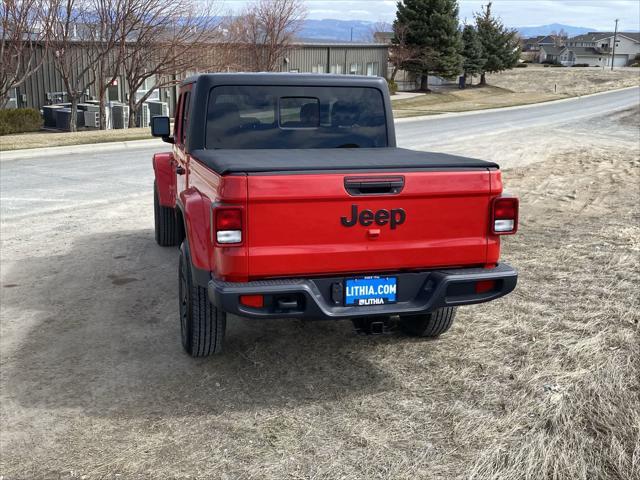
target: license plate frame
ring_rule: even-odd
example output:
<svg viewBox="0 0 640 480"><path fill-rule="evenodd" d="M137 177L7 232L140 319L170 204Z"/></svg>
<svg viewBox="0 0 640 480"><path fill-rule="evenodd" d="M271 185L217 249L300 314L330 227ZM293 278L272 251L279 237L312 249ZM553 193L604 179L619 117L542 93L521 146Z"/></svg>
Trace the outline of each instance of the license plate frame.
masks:
<svg viewBox="0 0 640 480"><path fill-rule="evenodd" d="M360 277L345 278L344 282L344 306L354 306L358 307L384 305L397 303L397 277L393 276L366 276Z"/></svg>

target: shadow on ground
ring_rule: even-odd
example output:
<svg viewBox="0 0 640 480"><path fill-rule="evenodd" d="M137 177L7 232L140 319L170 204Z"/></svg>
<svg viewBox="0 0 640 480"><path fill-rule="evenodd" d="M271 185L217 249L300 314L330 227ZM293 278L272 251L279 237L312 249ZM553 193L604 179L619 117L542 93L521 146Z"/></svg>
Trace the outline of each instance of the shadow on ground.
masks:
<svg viewBox="0 0 640 480"><path fill-rule="evenodd" d="M21 322L25 325L16 344L5 350L3 362L4 396L23 406L53 409L80 408L85 414L100 416L175 416L220 413L230 410L251 410L256 407L295 406L302 403L337 400L345 396L360 395L394 388L394 382L362 355L379 343L399 341L399 338L361 337L354 334L350 322L255 321L232 317L229 322L225 350L222 356L195 360L183 353L180 346L176 288L177 249L157 247L151 230L132 231L89 235L78 238L66 254L30 259L15 265L4 277L3 306L7 322Z"/></svg>

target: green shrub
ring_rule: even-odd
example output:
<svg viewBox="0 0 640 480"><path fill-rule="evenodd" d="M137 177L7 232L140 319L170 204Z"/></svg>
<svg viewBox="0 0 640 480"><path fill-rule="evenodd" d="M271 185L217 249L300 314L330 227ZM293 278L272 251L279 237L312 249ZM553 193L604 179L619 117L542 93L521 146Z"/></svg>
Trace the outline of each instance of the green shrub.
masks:
<svg viewBox="0 0 640 480"><path fill-rule="evenodd" d="M43 123L41 115L39 111L31 108L24 108L20 109L4 109L0 110L0 135L4 135L27 132L31 132L39 130Z"/></svg>
<svg viewBox="0 0 640 480"><path fill-rule="evenodd" d="M526 68L528 67L527 63L520 63L515 65L515 68Z"/></svg>
<svg viewBox="0 0 640 480"><path fill-rule="evenodd" d="M564 65L557 63L557 64L555 63L553 64L551 64L550 67L564 67Z"/></svg>
<svg viewBox="0 0 640 480"><path fill-rule="evenodd" d="M577 64L573 64L572 67L589 67L589 64L585 63L575 63Z"/></svg>
<svg viewBox="0 0 640 480"><path fill-rule="evenodd" d="M389 79L387 81L390 94L393 95L397 93L398 87L397 83L393 80Z"/></svg>

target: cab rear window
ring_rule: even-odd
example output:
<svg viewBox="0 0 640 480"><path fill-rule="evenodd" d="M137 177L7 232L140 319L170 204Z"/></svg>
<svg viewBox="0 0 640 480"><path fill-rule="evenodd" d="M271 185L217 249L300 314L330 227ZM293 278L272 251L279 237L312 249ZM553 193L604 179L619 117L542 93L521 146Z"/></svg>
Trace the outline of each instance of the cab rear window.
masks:
<svg viewBox="0 0 640 480"><path fill-rule="evenodd" d="M338 148L342 147L361 148L387 147L388 143L383 95L378 89L363 87L218 86L211 90L208 101L206 129L206 149L217 149Z"/></svg>

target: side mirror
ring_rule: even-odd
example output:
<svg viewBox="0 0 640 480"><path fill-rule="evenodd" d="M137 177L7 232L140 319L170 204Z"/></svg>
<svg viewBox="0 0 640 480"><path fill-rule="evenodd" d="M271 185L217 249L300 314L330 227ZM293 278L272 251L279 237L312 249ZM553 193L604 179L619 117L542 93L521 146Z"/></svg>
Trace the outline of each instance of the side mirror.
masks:
<svg viewBox="0 0 640 480"><path fill-rule="evenodd" d="M161 137L164 142L170 143L174 143L174 140L170 133L170 121L169 117L165 116L155 116L151 118L151 130L152 136L157 137Z"/></svg>

